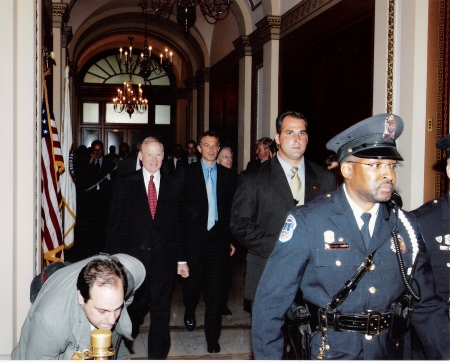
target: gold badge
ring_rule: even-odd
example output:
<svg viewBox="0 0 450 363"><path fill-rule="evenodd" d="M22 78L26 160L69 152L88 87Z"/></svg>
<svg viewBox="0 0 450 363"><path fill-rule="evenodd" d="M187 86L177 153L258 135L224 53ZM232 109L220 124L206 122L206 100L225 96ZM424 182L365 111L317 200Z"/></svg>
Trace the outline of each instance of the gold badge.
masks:
<svg viewBox="0 0 450 363"><path fill-rule="evenodd" d="M402 254L406 253L406 244L403 237L399 234L397 234L398 241L399 245L400 251ZM394 241L392 237L391 240L391 249L394 253L396 252L395 247Z"/></svg>
<svg viewBox="0 0 450 363"><path fill-rule="evenodd" d="M383 134L383 138L395 139L396 121L396 119L394 115L390 115L386 118L385 123L385 129Z"/></svg>
<svg viewBox="0 0 450 363"><path fill-rule="evenodd" d="M446 245L450 245L450 234L448 234L444 236L445 242Z"/></svg>

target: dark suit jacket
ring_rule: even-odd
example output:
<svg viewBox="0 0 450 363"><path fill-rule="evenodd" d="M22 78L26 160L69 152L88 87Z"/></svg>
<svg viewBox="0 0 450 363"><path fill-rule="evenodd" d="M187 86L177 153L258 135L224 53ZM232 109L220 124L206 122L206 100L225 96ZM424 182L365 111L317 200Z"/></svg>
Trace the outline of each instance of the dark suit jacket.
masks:
<svg viewBox="0 0 450 363"><path fill-rule="evenodd" d="M270 159L266 161L263 163L261 163L261 161L258 157L257 159L249 161L245 170L245 172L255 172L259 170L262 165L268 161L270 161Z"/></svg>
<svg viewBox="0 0 450 363"><path fill-rule="evenodd" d="M155 219L152 221L142 169L118 178L114 189L108 222L106 249L108 253L126 253L139 259L154 278L165 280L176 276L178 258L181 258L179 244L181 230L179 226L179 187L177 179L171 178L166 168L161 168L161 178Z"/></svg>
<svg viewBox="0 0 450 363"><path fill-rule="evenodd" d="M183 206L182 211L183 221L184 247L188 263L195 262L202 257L208 238L207 234L208 204L206 186L201 162L197 162L188 165L184 173L185 177L183 192ZM229 246L232 240L229 228L231 206L236 186L236 174L230 169L217 164L217 188L218 220L215 226L217 233L219 237L215 241L215 248L220 252L229 253Z"/></svg>
<svg viewBox="0 0 450 363"><path fill-rule="evenodd" d="M132 154L130 153L127 157L121 160L120 161L118 165L117 172L117 176L123 176L123 175L128 173L135 172L136 171L136 167L138 156L138 155L134 153Z"/></svg>
<svg viewBox="0 0 450 363"><path fill-rule="evenodd" d="M167 159L164 160L164 163L166 163L169 169L170 174L173 175L177 175L182 172L186 168L188 164L187 159L186 157L181 157L177 162L177 167L175 168L174 162L173 158Z"/></svg>
<svg viewBox="0 0 450 363"><path fill-rule="evenodd" d="M241 173L238 188L234 198L231 217L231 231L237 240L249 250L247 257L247 266L245 288L245 297L253 301L258 283L268 258L272 251L285 221L287 212L296 205L290 187L278 158L278 156L264 163L256 173ZM323 194L328 193L336 189L336 178L333 173L312 162L305 160L305 204Z"/></svg>

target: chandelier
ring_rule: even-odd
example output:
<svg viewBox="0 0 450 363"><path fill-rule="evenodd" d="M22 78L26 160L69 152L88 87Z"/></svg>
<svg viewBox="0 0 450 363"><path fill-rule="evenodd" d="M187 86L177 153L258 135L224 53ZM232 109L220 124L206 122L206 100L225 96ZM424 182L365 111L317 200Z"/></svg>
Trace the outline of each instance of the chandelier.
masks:
<svg viewBox="0 0 450 363"><path fill-rule="evenodd" d="M124 82L123 89L117 89L117 97L113 99L114 107L114 112L120 113L127 112L130 118L135 111L141 115L147 111L148 100L143 98L143 92L140 83L138 86L138 90L137 95L133 90L132 75L139 64L139 58L133 60L132 49L132 43L133 37L127 37L130 41L129 52L125 50L124 55L125 60L123 64L125 67L125 72L129 74L129 82ZM123 49L120 47L120 56L119 65L121 73L125 73L123 69L122 70Z"/></svg>
<svg viewBox="0 0 450 363"><path fill-rule="evenodd" d="M140 56L133 56L133 49L132 42L135 37L128 37L130 44L129 48L123 52L122 46L119 50L119 66L121 73L128 73L129 77L128 83L124 81L123 89L117 89L117 97L113 98L114 108L114 112L121 113L127 112L130 118L135 111L140 114L146 113L148 107L148 100L143 98L143 92L140 83L136 92L133 91L132 76L138 67L140 67L139 74L144 80L145 83L150 83L150 77L152 73L159 75L167 69L172 67L173 52L165 48L165 58L162 52L159 57L159 61L152 59L152 45L148 46L147 31L147 18L146 20L145 29L144 48Z"/></svg>
<svg viewBox="0 0 450 363"><path fill-rule="evenodd" d="M201 11L206 21L211 24L214 24L218 21L224 19L228 16L230 9L230 5L234 1L230 0L151 0L151 7L154 13L159 16L168 17L172 14L173 7L176 5L177 19L178 22L184 29L186 36L189 34L189 28L195 24L196 18L196 5L199 5ZM148 0L141 0L141 6L144 12L147 8Z"/></svg>

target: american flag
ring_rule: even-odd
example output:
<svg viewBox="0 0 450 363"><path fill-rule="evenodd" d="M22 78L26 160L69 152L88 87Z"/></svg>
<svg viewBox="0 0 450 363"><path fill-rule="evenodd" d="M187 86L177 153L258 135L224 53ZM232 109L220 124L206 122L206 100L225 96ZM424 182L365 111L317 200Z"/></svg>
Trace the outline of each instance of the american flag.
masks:
<svg viewBox="0 0 450 363"><path fill-rule="evenodd" d="M51 106L52 95L50 89L49 93L46 84L51 85L50 76L46 76L44 83L44 98L42 106L41 169L41 236L44 259L49 263L56 261L63 261L63 250L64 248L62 230L61 205L62 202L59 178L64 169L64 164L57 130Z"/></svg>

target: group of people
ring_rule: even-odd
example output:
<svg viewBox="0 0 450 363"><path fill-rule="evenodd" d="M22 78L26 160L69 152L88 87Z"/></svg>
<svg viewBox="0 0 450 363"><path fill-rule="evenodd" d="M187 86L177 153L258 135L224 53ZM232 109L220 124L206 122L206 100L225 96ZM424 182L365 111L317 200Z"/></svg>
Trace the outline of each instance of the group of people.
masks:
<svg viewBox="0 0 450 363"><path fill-rule="evenodd" d="M232 168L233 154L229 147L221 147L218 135L212 131L203 132L197 144L189 139L184 150L177 144L170 159L166 158L163 143L151 136L144 140L129 172L119 174L114 181L105 232L103 251L110 255L90 258L61 269L44 284L26 319L18 346L11 355L17 359L68 358L73 352L90 346L86 341L91 329L113 329L120 357L129 358L128 343L136 337L146 314L150 312L150 328L148 336L148 359L166 359L170 348L169 322L171 294L178 273L182 278L185 326L190 332L196 329L196 308L202 293L205 304L205 334L208 353L218 353L230 265L236 241L248 249L244 297L252 302L252 340L255 359L282 359L285 349L283 328L286 313L297 298L319 319L312 324L311 359L396 359L419 356L419 351L405 348L405 330L398 321L407 320L421 344L420 355L428 359L450 359L450 332L446 303L449 298L450 283L446 253L450 253L450 208L448 196L433 201L412 213L401 210L401 201L392 197L401 159L395 144L404 127L402 118L391 114L377 115L357 123L329 141L326 147L337 155L343 182L337 190L336 174L304 157L308 142L308 121L300 112L288 111L277 116L275 137L258 139L256 149L257 156L238 177ZM97 276L97 267L90 265L106 262L112 278ZM410 296L410 304L398 314L394 307L402 296ZM450 135L437 144L450 155ZM107 175L94 182L94 191L102 190L102 180L109 180ZM41 331L48 337L59 336L50 343L44 342ZM63 327L58 324L58 315L63 315L67 322ZM117 163L119 171L127 157ZM437 220L442 220L442 229L437 229ZM58 300L47 306L56 293ZM450 157L447 172L450 179Z"/></svg>

